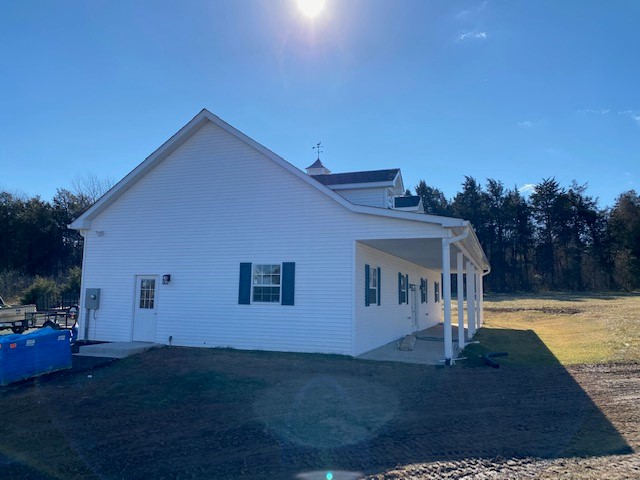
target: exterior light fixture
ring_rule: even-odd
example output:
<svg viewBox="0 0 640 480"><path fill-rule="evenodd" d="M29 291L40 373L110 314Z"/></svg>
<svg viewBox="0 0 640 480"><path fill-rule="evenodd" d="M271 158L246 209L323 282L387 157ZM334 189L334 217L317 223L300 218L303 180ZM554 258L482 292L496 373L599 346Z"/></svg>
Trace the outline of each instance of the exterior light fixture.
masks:
<svg viewBox="0 0 640 480"><path fill-rule="evenodd" d="M167 285L170 283L171 279L171 275L169 274L164 274L162 278L162 283L163 285Z"/></svg>

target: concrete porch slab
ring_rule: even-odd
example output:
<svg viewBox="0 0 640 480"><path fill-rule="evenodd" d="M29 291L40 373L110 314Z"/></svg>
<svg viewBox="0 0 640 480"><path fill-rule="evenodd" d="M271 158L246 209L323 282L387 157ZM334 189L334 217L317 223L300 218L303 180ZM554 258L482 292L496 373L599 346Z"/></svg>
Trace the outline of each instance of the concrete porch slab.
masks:
<svg viewBox="0 0 640 480"><path fill-rule="evenodd" d="M152 348L156 348L162 346L159 344L148 342L114 342L110 343L105 343L79 346L79 352L73 355L84 356L99 357L116 358L120 359L125 357L143 352Z"/></svg>
<svg viewBox="0 0 640 480"><path fill-rule="evenodd" d="M444 358L444 328L443 324L439 324L432 327L414 333L417 339L413 350L405 351L399 349L398 344L402 339L402 337L387 344L358 356L359 359L408 363L432 365L442 365ZM457 347L458 331L457 326L452 326L452 334L454 342L454 358L459 352ZM465 338L467 338L466 327L465 329Z"/></svg>

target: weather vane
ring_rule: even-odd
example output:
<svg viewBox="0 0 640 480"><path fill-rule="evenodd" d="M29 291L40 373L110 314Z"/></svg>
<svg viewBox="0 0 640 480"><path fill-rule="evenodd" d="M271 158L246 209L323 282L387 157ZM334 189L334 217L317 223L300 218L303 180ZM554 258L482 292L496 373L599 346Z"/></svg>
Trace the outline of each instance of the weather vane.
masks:
<svg viewBox="0 0 640 480"><path fill-rule="evenodd" d="M317 156L317 160L320 160L320 154L324 152L323 151L321 148L321 142L319 142L315 145L317 146L312 147L313 150L316 150Z"/></svg>

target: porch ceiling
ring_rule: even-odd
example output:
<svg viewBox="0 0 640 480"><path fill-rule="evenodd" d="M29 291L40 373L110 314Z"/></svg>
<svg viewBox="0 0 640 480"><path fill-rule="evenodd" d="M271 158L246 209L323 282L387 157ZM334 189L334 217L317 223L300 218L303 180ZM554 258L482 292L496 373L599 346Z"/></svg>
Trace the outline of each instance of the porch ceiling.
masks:
<svg viewBox="0 0 640 480"><path fill-rule="evenodd" d="M384 239L360 240L360 242L389 254L430 269L442 271L442 238L423 238L405 239ZM455 245L451 246L450 264L452 273L455 273L456 267L456 255L459 250Z"/></svg>

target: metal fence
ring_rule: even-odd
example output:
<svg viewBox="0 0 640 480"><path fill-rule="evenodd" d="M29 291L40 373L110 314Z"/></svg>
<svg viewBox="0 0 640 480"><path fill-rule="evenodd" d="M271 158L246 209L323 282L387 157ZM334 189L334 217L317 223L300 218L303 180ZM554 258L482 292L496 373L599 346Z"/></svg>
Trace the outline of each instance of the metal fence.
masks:
<svg viewBox="0 0 640 480"><path fill-rule="evenodd" d="M74 292L69 292L57 295L47 294L40 295L36 301L37 311L43 311L61 309L65 309L79 304L80 294L79 290Z"/></svg>

